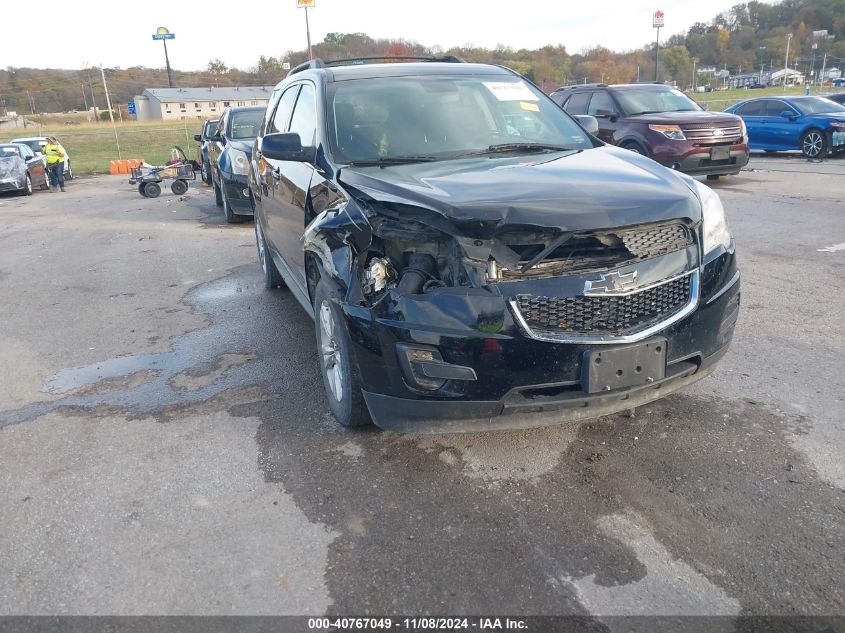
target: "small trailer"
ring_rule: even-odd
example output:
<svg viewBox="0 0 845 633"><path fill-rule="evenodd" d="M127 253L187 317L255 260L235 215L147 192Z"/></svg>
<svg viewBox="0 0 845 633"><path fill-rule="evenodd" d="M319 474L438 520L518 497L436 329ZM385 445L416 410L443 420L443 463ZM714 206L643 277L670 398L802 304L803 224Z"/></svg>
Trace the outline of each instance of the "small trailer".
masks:
<svg viewBox="0 0 845 633"><path fill-rule="evenodd" d="M162 166L151 166L145 165L131 169L130 184L137 185L139 193L144 197L155 198L159 196L162 188L161 183L166 180L174 180L170 186L172 192L178 196L184 194L188 188L188 181L196 179L193 163L187 159L183 151L178 146L174 146L171 151L172 160Z"/></svg>

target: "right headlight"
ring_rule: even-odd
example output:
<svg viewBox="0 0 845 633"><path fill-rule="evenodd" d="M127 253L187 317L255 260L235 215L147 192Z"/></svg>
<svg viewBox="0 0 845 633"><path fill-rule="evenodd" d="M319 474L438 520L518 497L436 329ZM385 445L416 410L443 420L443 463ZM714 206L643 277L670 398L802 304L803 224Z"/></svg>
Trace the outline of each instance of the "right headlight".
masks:
<svg viewBox="0 0 845 633"><path fill-rule="evenodd" d="M703 227L703 250L705 255L720 246L728 247L731 240L731 235L728 229L723 206L717 194L711 189L699 181L695 181L695 186L702 205Z"/></svg>
<svg viewBox="0 0 845 633"><path fill-rule="evenodd" d="M249 160L245 152L235 149L231 149L229 150L232 169L232 173L240 175L247 175L249 170Z"/></svg>

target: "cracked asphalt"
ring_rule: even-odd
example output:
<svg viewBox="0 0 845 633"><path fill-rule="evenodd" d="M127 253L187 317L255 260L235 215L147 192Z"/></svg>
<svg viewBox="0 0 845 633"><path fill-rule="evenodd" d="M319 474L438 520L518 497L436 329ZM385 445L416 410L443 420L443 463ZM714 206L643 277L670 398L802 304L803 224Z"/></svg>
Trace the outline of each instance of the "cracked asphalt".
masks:
<svg viewBox="0 0 845 633"><path fill-rule="evenodd" d="M755 157L743 174L716 182L738 244L743 280L743 309L732 349L712 376L681 392L633 412L568 426L470 435L400 435L337 427L325 404L310 320L287 290L264 291L256 258L252 224L226 226L209 190L193 184L185 198L144 199L120 177L77 178L64 194L37 193L31 198L0 198L0 615L550 614L610 617L620 615L845 615L845 277L845 163L840 158L816 165L796 158ZM729 617L717 630L735 630Z"/></svg>

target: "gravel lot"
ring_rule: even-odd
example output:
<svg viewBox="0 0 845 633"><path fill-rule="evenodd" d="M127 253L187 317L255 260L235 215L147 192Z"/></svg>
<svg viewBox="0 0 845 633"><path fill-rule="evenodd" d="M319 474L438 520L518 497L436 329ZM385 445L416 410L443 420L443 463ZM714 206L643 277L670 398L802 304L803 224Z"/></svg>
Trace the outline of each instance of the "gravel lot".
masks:
<svg viewBox="0 0 845 633"><path fill-rule="evenodd" d="M251 224L227 226L209 188L193 185L183 200L166 191L157 199L144 199L119 176L72 180L66 193L0 200L0 614L412 614L782 615L845 614L845 275L845 160L813 164L797 158L754 157L747 171L716 183L738 243L743 279L743 308L732 350L711 378L636 412L565 427L457 436L408 436L336 427L324 401L310 321L288 290L263 291Z"/></svg>

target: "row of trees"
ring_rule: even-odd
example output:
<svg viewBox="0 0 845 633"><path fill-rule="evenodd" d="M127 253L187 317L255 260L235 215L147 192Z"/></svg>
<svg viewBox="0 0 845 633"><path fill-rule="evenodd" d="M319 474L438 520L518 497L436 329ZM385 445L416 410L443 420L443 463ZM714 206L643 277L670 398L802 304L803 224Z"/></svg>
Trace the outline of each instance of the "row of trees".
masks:
<svg viewBox="0 0 845 633"><path fill-rule="evenodd" d="M694 84L693 71L695 65L723 68L733 73L783 66L788 34L792 34L789 65L804 70L819 69L825 54L829 60L828 66L845 63L845 13L842 0L786 0L773 4L751 0L716 16L708 23L696 23L687 32L674 35L661 44L659 78L685 88ZM618 83L654 79L654 43L631 51L620 52L598 47L572 54L561 44L532 49L516 49L503 45L487 48L467 45L446 50L402 39L377 39L362 33L331 33L313 47L315 56L326 59L351 58L386 55L454 55L470 61L505 65L523 74L548 91L567 83L596 82ZM63 111L91 106L92 96L100 108L105 104L98 71L72 71L19 68L0 69L0 115L5 109L25 112ZM284 63L295 65L308 59L307 50L290 50L278 56L261 56L253 67L246 69L231 68L221 59L211 59L204 70L195 72L173 71L176 86L273 85L285 75ZM106 70L110 91L116 103L125 103L145 88L167 86L164 69L134 68ZM827 29L827 38L813 33Z"/></svg>

